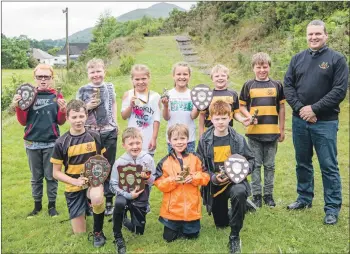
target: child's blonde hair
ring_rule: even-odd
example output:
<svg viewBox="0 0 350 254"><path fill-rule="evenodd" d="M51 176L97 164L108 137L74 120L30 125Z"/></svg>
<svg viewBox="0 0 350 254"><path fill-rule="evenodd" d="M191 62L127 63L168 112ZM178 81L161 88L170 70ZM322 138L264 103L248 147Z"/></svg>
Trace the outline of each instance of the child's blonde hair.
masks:
<svg viewBox="0 0 350 254"><path fill-rule="evenodd" d="M141 64L137 64L133 65L130 72L131 78L133 78L135 72L144 72L150 79L150 72L149 68L145 65Z"/></svg>
<svg viewBox="0 0 350 254"><path fill-rule="evenodd" d="M105 65L103 60L102 59L94 58L88 61L86 67L88 68L86 69L97 67L103 67L101 68L105 69Z"/></svg>
<svg viewBox="0 0 350 254"><path fill-rule="evenodd" d="M229 69L225 66L221 64L218 64L214 66L211 71L211 79L214 73L222 72L228 75L227 76L229 79Z"/></svg>
<svg viewBox="0 0 350 254"><path fill-rule="evenodd" d="M141 138L142 141L142 135L141 133L137 128L133 127L129 127L125 129L122 134L122 143L124 144L126 139L129 138Z"/></svg>
<svg viewBox="0 0 350 254"><path fill-rule="evenodd" d="M270 56L266 53L262 52L258 52L252 56L251 63L252 68L254 68L255 65L262 65L267 63L271 68L271 60Z"/></svg>
<svg viewBox="0 0 350 254"><path fill-rule="evenodd" d="M168 138L170 140L172 136L176 133L179 135L185 135L188 139L189 137L189 131L187 126L183 124L174 124L169 128L167 132Z"/></svg>
<svg viewBox="0 0 350 254"><path fill-rule="evenodd" d="M48 64L45 64L41 63L37 65L34 70L34 77L35 75L37 70L40 69L49 70L51 73L52 79L54 76L54 71L52 66Z"/></svg>
<svg viewBox="0 0 350 254"><path fill-rule="evenodd" d="M189 74L191 77L192 70L190 66L187 62L178 62L174 64L172 70L172 74L175 75L176 68L179 67L187 67L188 69Z"/></svg>

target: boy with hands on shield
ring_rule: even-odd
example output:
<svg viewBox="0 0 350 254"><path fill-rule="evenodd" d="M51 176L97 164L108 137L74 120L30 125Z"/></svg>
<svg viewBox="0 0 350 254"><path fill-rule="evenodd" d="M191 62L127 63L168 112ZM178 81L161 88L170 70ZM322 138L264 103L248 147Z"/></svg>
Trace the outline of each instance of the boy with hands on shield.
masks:
<svg viewBox="0 0 350 254"><path fill-rule="evenodd" d="M86 189L87 178L80 174L85 171L85 163L89 158L98 154L105 153L106 149L102 145L100 135L95 132L86 130L84 126L87 118L87 109L85 103L80 100L72 100L68 103L66 116L67 120L70 124L70 130L60 137L56 142L52 156L50 161L53 165L53 175L55 179L66 183L65 194L66 199L73 232L76 234L86 232L86 225L85 214L88 204L87 198L91 199L93 214L94 225L93 242L94 247L100 247L105 244L106 238L103 232L104 212L105 208L103 190L103 183L95 187L90 187ZM63 164L65 168L65 172L61 172Z"/></svg>
<svg viewBox="0 0 350 254"><path fill-rule="evenodd" d="M232 183L222 171L224 164L232 154L237 154L242 156L248 161L250 173L254 167L254 158L252 153L243 136L237 133L229 124L231 120L231 106L222 100L218 100L210 105L209 111L213 126L209 127L206 132L202 135L197 148L197 152L204 160L204 164L211 176L210 183L206 186L202 188L202 196L209 215L213 212L214 221L217 228L231 227L231 232L229 238L229 245L230 253L239 253L241 248L241 243L239 233L242 228L245 215L247 198L250 193L250 186L246 179L238 183ZM229 200L232 208L228 211L228 200Z"/></svg>
<svg viewBox="0 0 350 254"><path fill-rule="evenodd" d="M142 146L143 140L141 132L136 127L130 127L125 129L122 135L122 145L126 152L117 159L113 167L111 175L110 188L112 192L116 195L113 216L113 230L117 252L121 254L126 253L126 248L125 241L121 232L122 224L130 231L143 236L146 223L146 215L148 211L149 203L149 198L151 187L154 181L155 166L153 158L150 154L142 150ZM129 168L134 169L138 167L143 167L140 176L143 179L136 178L138 173L132 174L130 173ZM127 184L131 185L136 184L132 191L127 191ZM131 220L127 218L126 214L129 209ZM142 180L144 184L144 189L139 188L138 183L142 186Z"/></svg>

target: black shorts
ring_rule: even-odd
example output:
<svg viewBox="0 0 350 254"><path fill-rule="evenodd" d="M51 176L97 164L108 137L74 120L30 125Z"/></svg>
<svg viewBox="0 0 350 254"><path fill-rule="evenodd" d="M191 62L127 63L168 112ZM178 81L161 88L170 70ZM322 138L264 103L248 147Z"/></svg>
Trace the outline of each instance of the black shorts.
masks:
<svg viewBox="0 0 350 254"><path fill-rule="evenodd" d="M85 213L88 208L88 202L86 194L87 194L87 189L75 192L65 192L65 195L68 209L69 213L70 219L73 219L85 214Z"/></svg>

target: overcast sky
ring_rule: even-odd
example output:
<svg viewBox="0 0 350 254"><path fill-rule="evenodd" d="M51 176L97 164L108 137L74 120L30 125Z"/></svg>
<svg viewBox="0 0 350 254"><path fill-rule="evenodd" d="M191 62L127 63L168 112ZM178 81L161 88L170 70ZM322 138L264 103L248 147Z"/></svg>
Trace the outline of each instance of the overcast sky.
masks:
<svg viewBox="0 0 350 254"><path fill-rule="evenodd" d="M99 16L106 11L110 11L111 15L116 17L133 10L149 7L159 2L2 2L2 32L5 36L10 37L25 35L32 39L40 40L45 39L58 39L65 38L65 14L61 13L67 6L69 10L69 35L87 28L94 26ZM196 2L168 2L188 10Z"/></svg>

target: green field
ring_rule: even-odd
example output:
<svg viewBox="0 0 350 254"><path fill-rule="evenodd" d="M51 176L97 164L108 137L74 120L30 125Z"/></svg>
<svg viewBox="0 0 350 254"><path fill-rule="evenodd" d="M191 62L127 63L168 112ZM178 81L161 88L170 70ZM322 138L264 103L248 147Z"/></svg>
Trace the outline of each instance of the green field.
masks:
<svg viewBox="0 0 350 254"><path fill-rule="evenodd" d="M289 212L284 207L296 199L296 184L294 151L291 134L291 109L287 106L286 119L286 140L279 145L276 161L276 171L274 196L278 207L271 209L264 207L254 214L247 214L241 234L243 253L349 253L349 106L348 97L342 104L338 137L338 156L343 188L343 206L338 224L334 226L323 226L323 191L320 171L316 155L314 159L315 171L315 196L312 209L305 211ZM105 220L104 232L108 239L106 245L100 249L95 249L87 239L87 233L79 236L73 236L69 221L60 222L69 218L64 195L64 185L60 182L57 206L60 216L51 219L47 213L47 199L44 193L43 210L37 217L28 220L25 216L33 209L33 201L31 196L30 173L23 143L23 127L17 122L16 117L12 116L2 120L2 253L110 253L116 251L113 242L112 223ZM123 231L129 253L226 253L228 237L230 229L216 230L212 217L209 217L203 209L202 229L200 237L196 240L181 240L168 244L162 240L163 227L158 219L162 194L154 187L151 194L151 203L152 211L147 216L145 235L135 236L128 232ZM151 37L145 39L145 48L135 55L136 62L148 65L151 71L151 89L161 93L165 87L172 88L171 67L176 62L183 59L173 37ZM125 91L131 88L130 76L106 77L116 86L118 108L121 106L121 97ZM158 147L155 157L156 164L165 154L166 148L165 136L166 122L162 119L158 140ZM32 82L32 70L2 70L3 85L9 81L13 72L20 73L25 81ZM210 78L195 69L189 86L194 86L201 83L210 84ZM239 91L246 77L231 80L235 89ZM118 113L118 123L121 131L127 126ZM243 135L244 129L235 121L235 129ZM123 154L119 135L117 156ZM92 218L88 217L88 230L92 230ZM68 127L66 123L61 129L61 133L66 132Z"/></svg>

